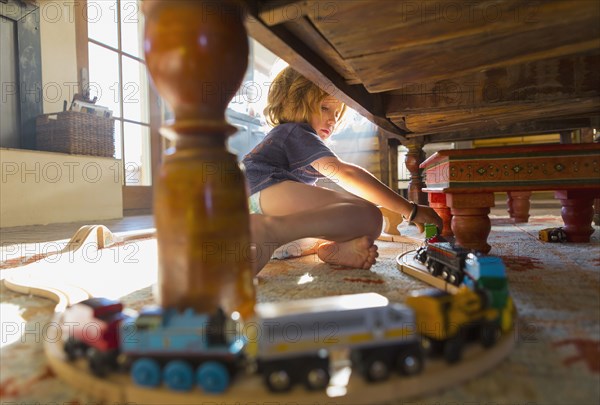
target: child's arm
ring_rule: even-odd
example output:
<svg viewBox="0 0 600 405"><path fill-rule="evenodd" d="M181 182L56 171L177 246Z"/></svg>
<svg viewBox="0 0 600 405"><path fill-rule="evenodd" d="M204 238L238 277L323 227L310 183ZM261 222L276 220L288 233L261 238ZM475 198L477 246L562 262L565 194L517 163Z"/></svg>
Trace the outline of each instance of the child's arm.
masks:
<svg viewBox="0 0 600 405"><path fill-rule="evenodd" d="M399 213L405 218L409 218L414 209L413 204L399 195L382 183L368 171L356 165L342 161L335 157L331 157L327 156L316 160L312 163L313 167L326 177L335 181L346 190L373 203L384 207ZM411 221L419 225L419 229L422 230L422 224L427 223L431 223L437 225L440 230L443 228L443 222L434 210L427 206L419 205L415 216Z"/></svg>

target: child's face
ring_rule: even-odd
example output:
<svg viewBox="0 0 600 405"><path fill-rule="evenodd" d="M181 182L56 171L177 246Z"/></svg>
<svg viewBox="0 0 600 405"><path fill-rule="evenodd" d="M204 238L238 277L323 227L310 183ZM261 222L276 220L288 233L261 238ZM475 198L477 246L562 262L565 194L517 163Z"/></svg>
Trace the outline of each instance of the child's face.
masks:
<svg viewBox="0 0 600 405"><path fill-rule="evenodd" d="M333 97L326 97L321 103L320 110L321 114L314 114L310 119L309 123L313 128L321 139L325 140L331 136L334 130L335 126L341 115L343 107L343 103Z"/></svg>

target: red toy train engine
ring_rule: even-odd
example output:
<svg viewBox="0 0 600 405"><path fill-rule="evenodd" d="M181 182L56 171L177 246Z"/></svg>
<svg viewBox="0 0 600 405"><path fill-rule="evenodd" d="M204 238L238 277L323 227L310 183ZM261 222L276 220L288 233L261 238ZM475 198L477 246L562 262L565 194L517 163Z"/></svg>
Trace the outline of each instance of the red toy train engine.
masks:
<svg viewBox="0 0 600 405"><path fill-rule="evenodd" d="M123 313L123 303L103 298L92 298L71 306L63 315L62 323L64 331L69 335L64 345L64 350L69 360L73 360L81 356L87 358L90 369L95 375L104 376L112 369L116 368L118 356L120 352L119 331L119 326L123 320L130 318L127 314Z"/></svg>

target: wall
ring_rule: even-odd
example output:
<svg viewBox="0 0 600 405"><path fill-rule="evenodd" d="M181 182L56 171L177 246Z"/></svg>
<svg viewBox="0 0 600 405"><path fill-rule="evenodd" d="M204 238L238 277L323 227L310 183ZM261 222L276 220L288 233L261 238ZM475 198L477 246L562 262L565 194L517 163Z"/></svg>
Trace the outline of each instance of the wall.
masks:
<svg viewBox="0 0 600 405"><path fill-rule="evenodd" d="M123 213L121 161L116 159L62 154L48 152L0 148L0 227L5 227L80 221L93 221L120 218ZM74 2L42 0L38 2L40 9L40 35L41 45L43 114L63 111L63 99L70 103L77 88L77 71Z"/></svg>
<svg viewBox="0 0 600 405"><path fill-rule="evenodd" d="M123 215L121 161L116 159L60 154L47 152L11 149L0 149L0 227L4 227L119 218Z"/></svg>

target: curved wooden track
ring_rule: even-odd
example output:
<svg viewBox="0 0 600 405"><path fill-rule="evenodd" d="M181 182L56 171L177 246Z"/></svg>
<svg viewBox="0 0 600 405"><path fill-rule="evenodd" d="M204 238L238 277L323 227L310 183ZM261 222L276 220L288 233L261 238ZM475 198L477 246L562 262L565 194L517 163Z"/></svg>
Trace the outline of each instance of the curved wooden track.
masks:
<svg viewBox="0 0 600 405"><path fill-rule="evenodd" d="M463 361L450 367L441 359L427 360L424 372L417 376L405 377L393 374L387 381L369 384L360 376L349 373L344 361L339 362L332 374L332 381L326 392L314 392L305 390L303 386L297 386L288 393L272 393L267 390L259 376L253 375L241 375L234 380L231 387L225 393L218 395L210 395L203 393L198 387L187 393L172 392L166 388L148 389L135 386L127 374L114 374L105 379L97 378L88 371L87 364L82 360L71 363L65 359L60 342L45 342L45 351L50 364L56 374L75 388L80 389L106 403L181 404L216 403L244 403L250 401L257 403L305 403L310 404L321 403L354 404L376 403L417 397L455 386L476 377L493 368L511 352L517 339L516 331L503 336L494 347L486 350L474 343L465 349Z"/></svg>
<svg viewBox="0 0 600 405"><path fill-rule="evenodd" d="M56 302L55 312L62 312L67 306L89 298L94 295L80 280L85 277L85 269L90 270L95 261L105 274L109 278L108 270L101 266L111 265L116 272L124 270L124 255L118 260L106 257L102 260L96 260L102 258L96 253L109 248L116 249L127 243L150 238L155 235L155 230L151 229L115 234L103 225L85 225L80 228L61 250L51 251L26 258L25 263L18 272L12 272L3 280L6 287L13 291L23 294L30 294L46 298ZM151 273L142 269L137 269L139 273ZM133 265L126 268L131 269Z"/></svg>
<svg viewBox="0 0 600 405"><path fill-rule="evenodd" d="M438 277L431 275L426 267L415 259L414 258L416 251L410 251L400 255L395 259L399 270L428 284L434 287L453 294L459 289L455 285L450 284Z"/></svg>

